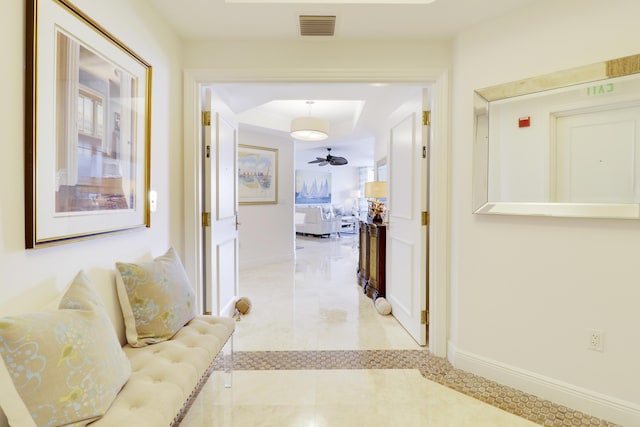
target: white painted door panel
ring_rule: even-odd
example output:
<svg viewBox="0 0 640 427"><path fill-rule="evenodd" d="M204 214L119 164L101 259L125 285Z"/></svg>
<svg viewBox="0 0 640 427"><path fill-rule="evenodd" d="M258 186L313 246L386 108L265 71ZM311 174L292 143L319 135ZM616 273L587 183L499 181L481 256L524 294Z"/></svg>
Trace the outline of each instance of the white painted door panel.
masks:
<svg viewBox="0 0 640 427"><path fill-rule="evenodd" d="M211 112L210 126L204 126L203 205L205 210L210 216L210 225L204 227L204 298L205 311L218 315L232 315L238 291L238 276L239 264L238 255L236 158L237 152L237 128L235 116L227 106L209 89L204 88L204 110Z"/></svg>
<svg viewBox="0 0 640 427"><path fill-rule="evenodd" d="M427 309L427 227L423 226L421 212L426 209L427 197L426 167L427 163L422 154L422 141L421 104L418 108L408 114L391 128L389 147L389 169L388 196L389 210L388 214L386 292L388 301L392 304L392 314L420 345L427 345L427 325L422 322L422 312Z"/></svg>

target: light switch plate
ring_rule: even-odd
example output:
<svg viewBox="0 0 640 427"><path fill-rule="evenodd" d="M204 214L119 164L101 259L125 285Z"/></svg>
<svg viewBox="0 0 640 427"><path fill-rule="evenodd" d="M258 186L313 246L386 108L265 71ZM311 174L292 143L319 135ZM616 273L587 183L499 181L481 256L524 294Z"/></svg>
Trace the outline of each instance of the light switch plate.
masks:
<svg viewBox="0 0 640 427"><path fill-rule="evenodd" d="M150 211L152 212L156 212L157 208L157 192L155 191L150 191L149 194L149 199Z"/></svg>

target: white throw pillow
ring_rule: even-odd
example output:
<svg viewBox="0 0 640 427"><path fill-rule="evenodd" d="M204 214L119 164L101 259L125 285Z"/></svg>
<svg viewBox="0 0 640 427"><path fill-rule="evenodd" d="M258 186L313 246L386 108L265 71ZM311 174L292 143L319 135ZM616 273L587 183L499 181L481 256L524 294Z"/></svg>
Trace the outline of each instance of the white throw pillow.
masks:
<svg viewBox="0 0 640 427"><path fill-rule="evenodd" d="M104 414L130 376L131 371L130 364L121 347L112 324L104 306L89 280L83 272L79 272L67 289L57 310L0 318L0 403L11 426L84 426Z"/></svg>
<svg viewBox="0 0 640 427"><path fill-rule="evenodd" d="M196 316L195 299L195 293L190 283L181 261L174 250L170 248L165 255L155 258L152 262L136 263L129 263L117 262L117 290L125 324L127 341L133 347L140 347L168 340L187 323Z"/></svg>

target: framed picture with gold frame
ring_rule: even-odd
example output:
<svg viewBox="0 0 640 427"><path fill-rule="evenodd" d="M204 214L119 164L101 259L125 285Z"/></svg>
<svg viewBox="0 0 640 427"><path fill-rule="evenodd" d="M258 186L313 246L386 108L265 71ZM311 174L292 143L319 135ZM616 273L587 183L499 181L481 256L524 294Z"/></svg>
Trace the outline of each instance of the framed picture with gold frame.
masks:
<svg viewBox="0 0 640 427"><path fill-rule="evenodd" d="M238 149L238 182L239 204L277 204L278 194L278 177L277 173L278 163L278 149L270 148L239 144Z"/></svg>
<svg viewBox="0 0 640 427"><path fill-rule="evenodd" d="M130 48L67 0L27 0L27 14L25 133L25 182L26 248L34 248L98 237L150 226L149 202L150 160L151 66Z"/></svg>

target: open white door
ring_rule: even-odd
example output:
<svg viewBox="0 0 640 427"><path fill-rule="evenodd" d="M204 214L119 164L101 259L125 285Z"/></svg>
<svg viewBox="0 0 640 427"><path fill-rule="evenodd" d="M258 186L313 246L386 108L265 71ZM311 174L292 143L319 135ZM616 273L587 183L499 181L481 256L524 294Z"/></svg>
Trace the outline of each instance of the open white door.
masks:
<svg viewBox="0 0 640 427"><path fill-rule="evenodd" d="M202 252L204 260L203 265L204 273L203 294L204 312L216 315L233 315L238 291L238 280L239 262L238 258L237 201L237 169L236 165L237 147L237 125L235 116L228 106L209 88L204 88L202 96L203 126L203 195L203 245Z"/></svg>
<svg viewBox="0 0 640 427"><path fill-rule="evenodd" d="M392 314L420 345L427 345L428 317L428 226L426 225L428 216L428 162L427 158L429 126L423 124L423 111L428 111L422 106L427 104L427 93L425 89L422 99L404 106L398 110L391 127L388 151L389 172L388 185L388 212L386 290L386 296L392 307Z"/></svg>

